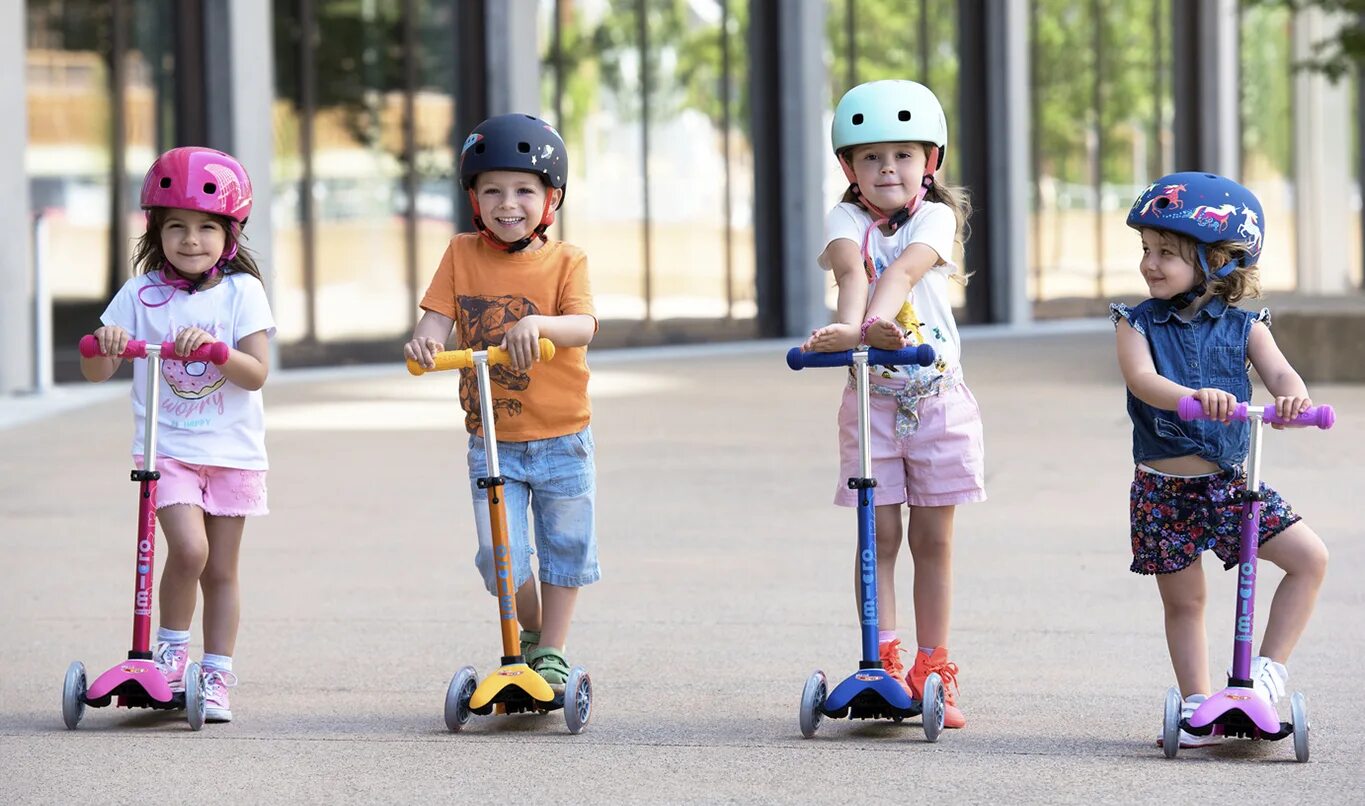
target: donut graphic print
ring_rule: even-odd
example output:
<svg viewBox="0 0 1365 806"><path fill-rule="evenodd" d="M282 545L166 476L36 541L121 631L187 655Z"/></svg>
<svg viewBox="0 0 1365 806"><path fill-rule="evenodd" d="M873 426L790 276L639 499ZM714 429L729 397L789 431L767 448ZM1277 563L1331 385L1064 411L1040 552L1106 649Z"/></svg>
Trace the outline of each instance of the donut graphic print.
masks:
<svg viewBox="0 0 1365 806"><path fill-rule="evenodd" d="M200 400L221 388L226 381L218 367L210 363L196 361L192 362L164 361L161 366L163 377L176 396L188 400Z"/></svg>

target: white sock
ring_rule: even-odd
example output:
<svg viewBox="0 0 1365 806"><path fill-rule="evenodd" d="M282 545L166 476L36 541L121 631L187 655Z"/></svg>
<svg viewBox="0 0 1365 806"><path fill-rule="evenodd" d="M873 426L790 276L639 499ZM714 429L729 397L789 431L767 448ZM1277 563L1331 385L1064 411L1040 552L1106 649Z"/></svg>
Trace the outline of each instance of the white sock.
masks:
<svg viewBox="0 0 1365 806"><path fill-rule="evenodd" d="M218 669L224 671L232 671L233 659L229 656L225 656L213 654L205 653L202 665L207 669Z"/></svg>
<svg viewBox="0 0 1365 806"><path fill-rule="evenodd" d="M175 645L184 645L189 643L192 633L188 630L181 631L168 629L163 627L159 627L157 633L157 643L163 642Z"/></svg>
<svg viewBox="0 0 1365 806"><path fill-rule="evenodd" d="M898 634L896 630L880 630L878 636L879 644L884 644L898 639Z"/></svg>

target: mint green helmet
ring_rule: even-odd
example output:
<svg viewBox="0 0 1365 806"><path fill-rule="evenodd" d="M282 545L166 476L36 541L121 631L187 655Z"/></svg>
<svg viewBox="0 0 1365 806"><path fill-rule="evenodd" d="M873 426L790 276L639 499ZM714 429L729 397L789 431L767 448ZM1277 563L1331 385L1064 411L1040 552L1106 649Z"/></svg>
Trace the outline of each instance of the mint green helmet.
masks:
<svg viewBox="0 0 1365 806"><path fill-rule="evenodd" d="M836 107L832 127L832 143L836 155L851 146L888 142L913 142L928 143L937 147L937 161L930 161L929 174L942 166L947 146L947 123L941 104L933 92L923 85L909 80L879 80L858 85L845 93Z"/></svg>

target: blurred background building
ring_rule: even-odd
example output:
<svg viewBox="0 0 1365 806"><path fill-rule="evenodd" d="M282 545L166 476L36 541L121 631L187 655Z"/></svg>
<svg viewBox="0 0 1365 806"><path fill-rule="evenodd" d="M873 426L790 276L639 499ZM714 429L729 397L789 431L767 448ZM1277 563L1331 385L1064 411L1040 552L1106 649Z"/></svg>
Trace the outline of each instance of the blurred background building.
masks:
<svg viewBox="0 0 1365 806"><path fill-rule="evenodd" d="M965 324L1098 315L1109 299L1141 296L1136 237L1123 224L1129 203L1155 177L1174 170L1207 169L1238 177L1260 195L1267 214L1263 282L1272 291L1343 295L1361 290L1360 108L1354 75L1336 83L1293 67L1336 29L1333 17L1265 0L43 0L14 0L0 10L0 102L16 114L0 140L0 337L6 345L0 395L77 377L75 346L128 275L131 244L141 233L140 180L156 153L178 145L205 144L237 154L254 177L257 203L246 234L267 270L281 366L396 359L418 313L416 304L451 234L470 226L455 170L458 144L482 117L510 111L537 113L557 126L569 146L571 170L565 206L553 233L586 249L602 327L597 345L616 346L797 335L826 319L833 283L815 267L823 215L845 187L828 145L830 112L843 91L863 81L897 76L929 84L945 104L951 136L944 176L972 190L976 209L963 261L974 276L956 301Z"/></svg>

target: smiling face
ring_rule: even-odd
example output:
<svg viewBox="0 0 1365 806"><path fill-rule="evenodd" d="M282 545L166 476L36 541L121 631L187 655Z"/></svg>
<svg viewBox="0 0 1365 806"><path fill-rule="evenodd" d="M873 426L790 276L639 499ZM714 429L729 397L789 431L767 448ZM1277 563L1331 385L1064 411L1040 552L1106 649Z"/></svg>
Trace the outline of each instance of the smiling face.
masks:
<svg viewBox="0 0 1365 806"><path fill-rule="evenodd" d="M848 152L848 159L852 167L858 187L865 198L880 209L888 211L903 207L917 195L921 187L926 167L927 151L921 143L904 142L900 143L880 143L855 146Z"/></svg>
<svg viewBox="0 0 1365 806"><path fill-rule="evenodd" d="M475 179L474 188L482 220L494 236L503 242L512 243L530 236L541 221L545 206L547 189L539 175L521 171L495 170L479 174ZM551 190L551 208L556 205L561 190Z"/></svg>
<svg viewBox="0 0 1365 806"><path fill-rule="evenodd" d="M1182 250L1179 238L1167 232L1143 228L1140 232L1142 244L1142 257L1139 267L1152 297L1160 299L1169 299L1194 287L1200 272L1190 258L1186 256L1186 250Z"/></svg>
<svg viewBox="0 0 1365 806"><path fill-rule="evenodd" d="M227 234L222 224L215 217L203 212L180 209L168 209L161 225L161 246L166 259L182 274L188 277L197 277L207 272L217 264L225 249Z"/></svg>

